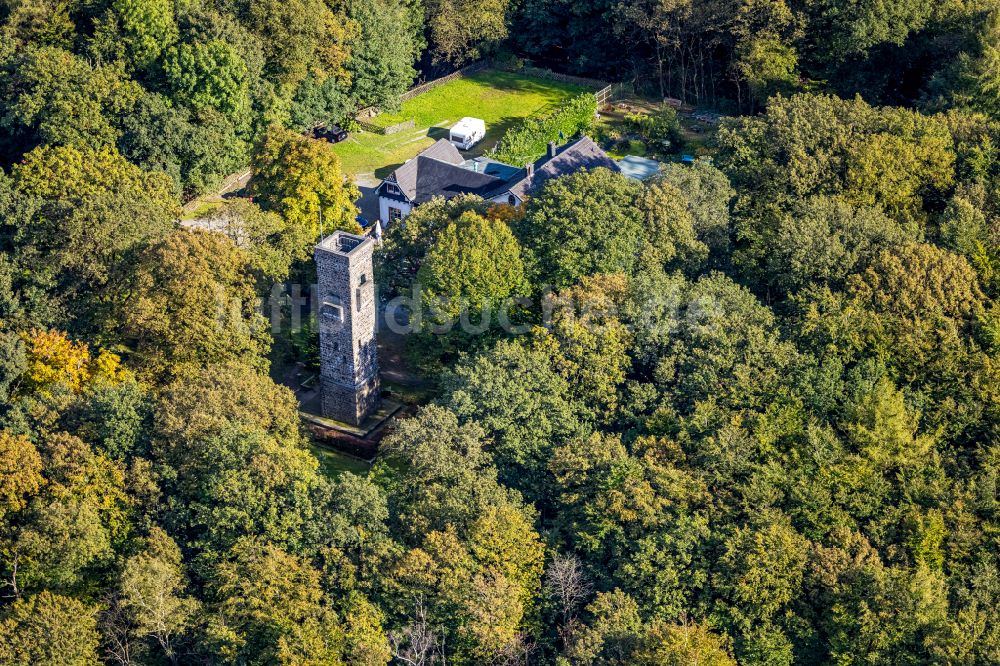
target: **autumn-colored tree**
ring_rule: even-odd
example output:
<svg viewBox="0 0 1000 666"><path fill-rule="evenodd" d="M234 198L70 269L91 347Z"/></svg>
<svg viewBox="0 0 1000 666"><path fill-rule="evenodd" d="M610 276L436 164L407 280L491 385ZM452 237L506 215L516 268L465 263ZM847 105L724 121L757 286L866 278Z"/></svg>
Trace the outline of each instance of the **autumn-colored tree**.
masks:
<svg viewBox="0 0 1000 666"><path fill-rule="evenodd" d="M146 376L169 376L180 372L186 364L200 365L241 359L251 364L259 364L268 346L265 320L255 309L256 297L250 275L249 258L222 235L210 232L185 230L176 232L146 249L138 259L130 290L130 296L114 322L105 322L109 332L130 346L131 362Z"/></svg>
<svg viewBox="0 0 1000 666"><path fill-rule="evenodd" d="M97 607L85 604L75 599L44 591L36 595L17 600L0 615L0 661L11 666L97 666L100 662L99 655L100 635L97 629Z"/></svg>
<svg viewBox="0 0 1000 666"><path fill-rule="evenodd" d="M0 0L0 250L0 663L56 665L223 663L268 666L496 665L609 666L975 665L1000 663L1000 501L1000 154L1000 13L987 2L819 0ZM266 282L307 277L313 244L334 229L357 231L354 187L337 157L351 148L300 136L318 124L344 124L359 106L392 110L418 69L429 79L487 56L501 72L479 72L464 83L567 105L529 119L497 147L518 167L545 149L534 134L590 127L608 152L634 152L636 130L651 148L695 154L641 183L609 168L547 178L516 208L463 192L424 203L384 230L376 282L393 296L430 296L473 306L466 332L408 337L406 350L433 359L414 374L389 362L386 390L420 404L389 419L372 465L313 447L300 420L299 396L270 377L289 376L257 309ZM193 225L179 208L250 166L254 201L235 192ZM566 74L618 82L598 119L588 81L542 81L521 57ZM314 322L291 341L304 358L319 343ZM509 332L498 308L524 292L541 298L514 303ZM634 92L643 113L618 113ZM688 114L687 106L746 116Z"/></svg>
<svg viewBox="0 0 1000 666"><path fill-rule="evenodd" d="M276 439L291 444L298 443L300 422L294 395L288 388L278 384L249 364L233 361L203 368L193 373L185 373L162 387L155 410L154 437L165 447L175 447L234 425L262 430Z"/></svg>
<svg viewBox="0 0 1000 666"><path fill-rule="evenodd" d="M86 344L69 339L64 332L35 330L22 335L27 354L28 369L23 378L22 391L28 393L35 392L46 393L56 384L78 393L87 387L118 384L129 378L130 373L120 365L120 357L103 349L94 357Z"/></svg>
<svg viewBox="0 0 1000 666"><path fill-rule="evenodd" d="M211 574L211 588L218 601L208 625L209 637L217 659L255 664L284 663L340 665L344 663L345 633L341 623L320 586L320 574L309 563L286 553L273 545L247 539L236 544L225 561L220 562Z"/></svg>
<svg viewBox="0 0 1000 666"><path fill-rule="evenodd" d="M251 182L251 191L261 205L282 215L295 235L295 257L306 258L319 237L340 229L358 233L360 228L356 220L357 210L353 203L360 195L356 187L344 178L339 159L328 142L310 139L289 131L271 128L266 135L254 160L254 176Z"/></svg>
<svg viewBox="0 0 1000 666"><path fill-rule="evenodd" d="M17 512L27 507L27 500L38 492L44 483L42 473L42 460L35 446L26 437L14 435L5 430L0 432L0 522L9 514Z"/></svg>

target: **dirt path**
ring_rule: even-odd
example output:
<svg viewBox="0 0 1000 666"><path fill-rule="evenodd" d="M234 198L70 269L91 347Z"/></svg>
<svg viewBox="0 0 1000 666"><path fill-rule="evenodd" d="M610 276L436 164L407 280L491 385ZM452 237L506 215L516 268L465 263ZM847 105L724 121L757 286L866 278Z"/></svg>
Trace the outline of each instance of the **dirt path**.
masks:
<svg viewBox="0 0 1000 666"><path fill-rule="evenodd" d="M223 182L219 189L215 192L204 194L194 199L183 205L182 210L182 215L188 215L203 207L221 203L230 195L243 190L247 185L252 175L251 169L245 169L240 172L229 175Z"/></svg>

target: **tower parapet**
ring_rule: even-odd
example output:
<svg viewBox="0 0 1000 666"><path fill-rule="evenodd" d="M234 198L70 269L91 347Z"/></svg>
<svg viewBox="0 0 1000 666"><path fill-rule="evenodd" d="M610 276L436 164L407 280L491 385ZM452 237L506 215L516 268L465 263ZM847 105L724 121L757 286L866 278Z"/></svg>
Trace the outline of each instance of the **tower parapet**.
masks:
<svg viewBox="0 0 1000 666"><path fill-rule="evenodd" d="M322 416L358 426L379 407L380 400L379 374L376 335L377 315L372 259L375 241L368 237L337 231L321 241L315 248L318 285Z"/></svg>

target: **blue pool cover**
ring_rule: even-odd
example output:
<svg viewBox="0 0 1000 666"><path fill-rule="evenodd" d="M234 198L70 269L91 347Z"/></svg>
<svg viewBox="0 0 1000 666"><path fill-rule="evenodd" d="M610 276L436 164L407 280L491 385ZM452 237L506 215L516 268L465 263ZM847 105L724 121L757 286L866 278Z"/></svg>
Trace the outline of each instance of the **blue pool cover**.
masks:
<svg viewBox="0 0 1000 666"><path fill-rule="evenodd" d="M647 180L658 173L660 166L659 161L637 156L627 156L617 162L624 175L642 181Z"/></svg>

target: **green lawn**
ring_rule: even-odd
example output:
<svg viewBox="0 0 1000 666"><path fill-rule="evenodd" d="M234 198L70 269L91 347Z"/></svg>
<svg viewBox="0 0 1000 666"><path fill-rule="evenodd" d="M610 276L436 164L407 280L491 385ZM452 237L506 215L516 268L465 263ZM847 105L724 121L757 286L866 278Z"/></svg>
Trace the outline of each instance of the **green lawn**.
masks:
<svg viewBox="0 0 1000 666"><path fill-rule="evenodd" d="M525 76L517 73L494 71L482 71L445 84L404 103L398 113L381 115L372 121L384 127L413 118L416 128L388 136L362 132L353 133L349 139L335 146L346 173L374 182L380 179L438 139L447 137L447 129L463 116L481 117L487 124L486 138L471 152L479 155L493 146L507 128L519 120L588 90L582 86Z"/></svg>
<svg viewBox="0 0 1000 666"><path fill-rule="evenodd" d="M181 220L194 220L207 217L223 206L223 200L206 200L207 197L214 197L217 195L209 194L191 203L182 211Z"/></svg>
<svg viewBox="0 0 1000 666"><path fill-rule="evenodd" d="M316 444L310 444L310 449L319 461L321 471L332 479L344 472L351 472L360 476L366 476L371 466L363 460Z"/></svg>

